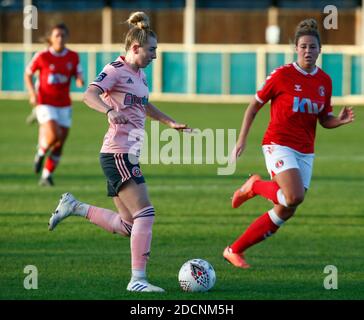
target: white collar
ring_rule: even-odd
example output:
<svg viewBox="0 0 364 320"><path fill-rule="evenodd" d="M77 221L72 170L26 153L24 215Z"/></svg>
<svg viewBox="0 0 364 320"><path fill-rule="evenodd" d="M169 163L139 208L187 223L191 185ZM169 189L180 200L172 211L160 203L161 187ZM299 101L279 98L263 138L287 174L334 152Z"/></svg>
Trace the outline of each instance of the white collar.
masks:
<svg viewBox="0 0 364 320"><path fill-rule="evenodd" d="M67 54L68 50L69 49L65 48L61 51L63 52L56 52L54 48L53 47L49 47L49 50L52 55L59 57L65 56Z"/></svg>
<svg viewBox="0 0 364 320"><path fill-rule="evenodd" d="M313 76L314 75L318 72L318 68L319 67L315 66L315 69L310 73L307 72L300 67L297 63L298 62L293 62L293 67L294 65L295 69L301 73L306 76L307 74L308 76L308 74Z"/></svg>

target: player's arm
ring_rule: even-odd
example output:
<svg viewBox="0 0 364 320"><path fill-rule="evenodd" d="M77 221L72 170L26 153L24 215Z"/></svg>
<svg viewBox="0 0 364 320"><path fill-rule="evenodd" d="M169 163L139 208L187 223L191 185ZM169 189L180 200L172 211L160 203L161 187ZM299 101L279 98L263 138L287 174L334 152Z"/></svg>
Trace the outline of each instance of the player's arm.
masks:
<svg viewBox="0 0 364 320"><path fill-rule="evenodd" d="M231 156L231 161L235 161L241 154L244 150L246 145L247 138L252 124L254 120L256 115L262 106L264 104L260 102L255 98L253 98L246 110L243 118L240 131L237 142L234 149L233 150Z"/></svg>
<svg viewBox="0 0 364 320"><path fill-rule="evenodd" d="M29 93L29 101L31 105L36 106L37 104L37 97L35 87L33 81L33 74L28 71L26 71L24 75L25 82L27 89Z"/></svg>
<svg viewBox="0 0 364 320"><path fill-rule="evenodd" d="M171 128L178 130L188 130L191 128L188 128L187 124L184 124L178 123L170 117L161 111L151 103L147 103L149 104L146 107L146 112L149 117L162 123L170 127Z"/></svg>
<svg viewBox="0 0 364 320"><path fill-rule="evenodd" d="M80 62L78 62L76 67L75 74L75 78L76 86L80 88L84 86L83 72L82 69Z"/></svg>
<svg viewBox="0 0 364 320"><path fill-rule="evenodd" d="M80 88L84 86L84 81L82 73L81 74L77 74L76 79L76 85L79 89Z"/></svg>
<svg viewBox="0 0 364 320"><path fill-rule="evenodd" d="M352 122L354 121L355 117L354 111L352 107L350 107L344 106L337 117L331 114L327 114L319 116L319 121L322 127L329 129L335 128Z"/></svg>
<svg viewBox="0 0 364 320"><path fill-rule="evenodd" d="M108 105L101 99L100 95L103 94L103 90L99 87L94 85L90 85L84 94L83 100L90 108L102 113L106 114L111 123L116 124L123 124L128 122L128 118L121 113L123 112L118 112Z"/></svg>
<svg viewBox="0 0 364 320"><path fill-rule="evenodd" d="M41 70L41 66L40 62L41 58L41 53L36 53L30 62L27 66L25 70L24 76L24 80L26 85L26 87L29 93L29 101L31 105L36 106L37 104L37 95L33 80L33 74L38 71L36 70Z"/></svg>

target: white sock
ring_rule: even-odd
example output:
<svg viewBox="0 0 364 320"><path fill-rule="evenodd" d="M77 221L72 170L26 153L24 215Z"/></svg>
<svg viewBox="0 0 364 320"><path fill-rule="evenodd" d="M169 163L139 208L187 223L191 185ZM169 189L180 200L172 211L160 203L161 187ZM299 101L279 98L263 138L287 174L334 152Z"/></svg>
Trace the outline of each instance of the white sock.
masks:
<svg viewBox="0 0 364 320"><path fill-rule="evenodd" d="M140 270L132 269L132 276L131 281L144 280L146 280L146 272L142 270Z"/></svg>
<svg viewBox="0 0 364 320"><path fill-rule="evenodd" d="M283 225L285 221L278 216L273 209L272 209L268 211L269 216L271 220L275 225L279 227Z"/></svg>
<svg viewBox="0 0 364 320"><path fill-rule="evenodd" d="M38 156L44 156L45 155L45 151L41 148L40 147L37 151Z"/></svg>
<svg viewBox="0 0 364 320"><path fill-rule="evenodd" d="M74 208L73 213L75 215L82 216L86 218L88 211L90 207L90 205L81 202L76 200L76 204Z"/></svg>
<svg viewBox="0 0 364 320"><path fill-rule="evenodd" d="M44 168L43 167L42 173L42 177L43 179L47 179L51 174L51 173L48 169Z"/></svg>

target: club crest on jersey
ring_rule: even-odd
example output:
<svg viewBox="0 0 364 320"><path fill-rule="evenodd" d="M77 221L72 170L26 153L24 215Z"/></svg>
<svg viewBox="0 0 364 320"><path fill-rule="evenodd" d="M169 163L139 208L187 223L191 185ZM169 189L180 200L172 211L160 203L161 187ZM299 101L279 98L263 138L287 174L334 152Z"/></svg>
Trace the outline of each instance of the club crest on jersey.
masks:
<svg viewBox="0 0 364 320"><path fill-rule="evenodd" d="M70 62L69 61L66 65L66 66L68 70L72 70L73 66L74 65Z"/></svg>
<svg viewBox="0 0 364 320"><path fill-rule="evenodd" d="M284 161L282 160L278 160L275 165L275 166L278 170L280 168L284 165Z"/></svg>
<svg viewBox="0 0 364 320"><path fill-rule="evenodd" d="M55 65L54 64L50 64L49 67L49 69L53 71L55 69Z"/></svg>
<svg viewBox="0 0 364 320"><path fill-rule="evenodd" d="M300 99L300 97L294 97L293 104L293 112L297 112L313 114L318 114L322 111L324 107L324 103L322 103L319 107L317 102L313 102L308 98L304 98Z"/></svg>
<svg viewBox="0 0 364 320"><path fill-rule="evenodd" d="M132 172L133 176L138 178L142 176L142 174L140 168L137 166L135 166L132 168Z"/></svg>
<svg viewBox="0 0 364 320"><path fill-rule="evenodd" d="M324 95L325 97L325 87L324 86L320 86L318 90L319 91L319 95L323 97Z"/></svg>

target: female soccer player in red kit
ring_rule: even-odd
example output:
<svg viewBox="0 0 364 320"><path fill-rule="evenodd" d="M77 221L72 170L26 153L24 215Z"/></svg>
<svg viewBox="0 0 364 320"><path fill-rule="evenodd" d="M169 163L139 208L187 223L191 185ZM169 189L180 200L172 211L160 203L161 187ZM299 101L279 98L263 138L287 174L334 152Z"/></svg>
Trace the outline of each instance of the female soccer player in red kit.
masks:
<svg viewBox="0 0 364 320"><path fill-rule="evenodd" d="M47 39L49 46L47 49L36 54L28 66L25 73L25 80L30 96L30 103L36 107L36 114L39 125L38 149L34 161L34 171L39 174L42 169L40 185L49 186L54 185L52 175L60 160L62 149L68 134L69 129L71 125L72 115L71 101L69 95L71 78L76 77L76 86L83 87L83 81L79 58L77 53L66 48L66 41L69 33L67 27L63 24L58 24L51 28L50 32ZM39 87L37 91L33 82L33 74L39 70ZM43 163L47 153L48 155L43 168Z"/></svg>
<svg viewBox="0 0 364 320"><path fill-rule="evenodd" d="M295 36L295 43L297 55L297 62L285 65L276 69L267 77L266 81L246 110L237 142L231 157L235 160L245 150L248 133L256 115L265 103L271 100L271 118L263 139L262 147L268 172L271 176L271 181L262 180L260 175L254 174L234 193L231 206L235 209L258 194L274 203L274 207L254 221L238 239L224 250L223 254L224 258L235 266L241 268L249 268L243 253L249 248L276 232L281 225L293 216L298 205L304 201L305 192L309 187L311 178L314 155L314 142L317 119L322 127L330 129L351 123L354 119L354 113L351 107L344 107L336 118L333 114L333 110L331 105L332 85L331 78L316 65L316 61L321 51L321 43L316 21L312 19L306 19L298 24Z"/></svg>
<svg viewBox="0 0 364 320"><path fill-rule="evenodd" d="M126 36L125 43L126 55L118 57L115 61L105 66L95 81L91 83L85 94L85 103L90 107L106 115L109 122L109 129L105 136L100 155L100 163L107 180L108 196L112 197L118 213L83 203L77 200L69 193L63 194L59 204L49 222L49 230L53 230L59 222L71 215L83 216L93 223L108 231L126 237L130 237L132 276L126 290L138 292L164 292L162 288L153 285L148 282L146 274L146 266L150 252L155 211L149 199L146 185L138 161L140 150L136 145L136 141L143 141L145 119L146 115L167 125L172 128L179 130L188 130L187 125L178 123L159 110L152 104L148 102L149 92L145 74L142 70L156 58L157 41L155 33L150 29L148 17L142 12L135 12L129 17L128 22L131 27Z"/></svg>

